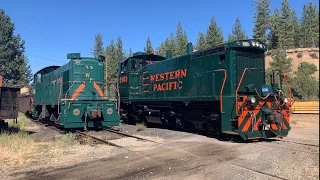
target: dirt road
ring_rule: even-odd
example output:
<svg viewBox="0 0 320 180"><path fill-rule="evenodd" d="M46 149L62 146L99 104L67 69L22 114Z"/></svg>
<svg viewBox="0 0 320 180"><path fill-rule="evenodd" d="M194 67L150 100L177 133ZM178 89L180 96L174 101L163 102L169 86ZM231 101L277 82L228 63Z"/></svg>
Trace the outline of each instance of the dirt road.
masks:
<svg viewBox="0 0 320 180"><path fill-rule="evenodd" d="M297 128L292 129L290 136L282 141L258 142L246 144L242 143L234 143L227 141L221 141L199 135L181 132L173 132L168 130L150 129L145 130L153 133L156 131L168 132L169 136L160 144L141 145L140 147L132 148L132 152L128 151L110 157L83 163L75 163L65 167L53 168L47 168L39 170L13 173L9 178L16 179L82 179L155 179L159 180L176 179L280 179L319 179L319 132L318 128Z"/></svg>

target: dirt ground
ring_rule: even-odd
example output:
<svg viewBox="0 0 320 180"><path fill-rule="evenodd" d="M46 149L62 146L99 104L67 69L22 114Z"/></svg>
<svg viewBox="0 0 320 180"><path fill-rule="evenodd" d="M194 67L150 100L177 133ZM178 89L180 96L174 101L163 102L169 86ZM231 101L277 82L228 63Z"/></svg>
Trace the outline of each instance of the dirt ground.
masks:
<svg viewBox="0 0 320 180"><path fill-rule="evenodd" d="M55 155L51 154L46 160L41 160L44 156L37 161L15 166L6 170L1 178L6 179L101 179L154 179L158 180L171 179L288 179L319 179L319 119L318 115L292 115L292 130L287 138L281 140L245 143L236 143L185 132L180 132L157 128L148 128L143 131L136 132L135 127L131 125L122 125L122 130L127 133L134 133L161 143L161 144L139 141L132 138L122 138L110 137L103 132L92 132L96 135L108 139L113 139L112 142L125 146L128 150L102 145L96 146L73 145L59 151ZM34 132L33 136L43 138L50 136L50 130L33 127Z"/></svg>

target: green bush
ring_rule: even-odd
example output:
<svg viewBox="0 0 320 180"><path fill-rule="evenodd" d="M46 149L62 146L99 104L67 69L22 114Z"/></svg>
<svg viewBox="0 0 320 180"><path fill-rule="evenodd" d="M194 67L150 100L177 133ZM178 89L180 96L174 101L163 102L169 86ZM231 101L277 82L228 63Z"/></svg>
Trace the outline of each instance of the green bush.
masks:
<svg viewBox="0 0 320 180"><path fill-rule="evenodd" d="M60 139L61 144L66 145L72 145L76 144L76 140L74 138L72 133L65 133L67 134L63 134Z"/></svg>
<svg viewBox="0 0 320 180"><path fill-rule="evenodd" d="M316 65L310 63L304 62L303 62L299 64L298 70L295 74L297 75L292 79L293 91L295 94L295 96L304 101L318 99L319 97L319 81L315 79L316 78L312 75L317 71L318 71Z"/></svg>
<svg viewBox="0 0 320 180"><path fill-rule="evenodd" d="M142 123L137 123L136 126L137 131L142 131L146 129L146 126Z"/></svg>

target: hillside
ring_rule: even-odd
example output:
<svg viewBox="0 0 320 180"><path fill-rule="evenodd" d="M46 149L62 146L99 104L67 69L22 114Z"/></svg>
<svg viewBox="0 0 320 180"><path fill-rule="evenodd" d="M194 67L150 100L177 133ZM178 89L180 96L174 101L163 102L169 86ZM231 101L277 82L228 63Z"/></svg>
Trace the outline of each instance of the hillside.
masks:
<svg viewBox="0 0 320 180"><path fill-rule="evenodd" d="M300 48L296 49L293 49L287 50L287 57L291 57L293 59L292 64L293 71L297 71L298 66L301 62L305 62L312 63L316 65L318 70L319 70L319 49L317 48ZM267 56L266 57L266 68L270 67L270 61L272 61L272 57L269 55ZM315 77L318 79L319 79L319 71L315 73ZM315 58L311 57L312 54L316 54L316 56Z"/></svg>

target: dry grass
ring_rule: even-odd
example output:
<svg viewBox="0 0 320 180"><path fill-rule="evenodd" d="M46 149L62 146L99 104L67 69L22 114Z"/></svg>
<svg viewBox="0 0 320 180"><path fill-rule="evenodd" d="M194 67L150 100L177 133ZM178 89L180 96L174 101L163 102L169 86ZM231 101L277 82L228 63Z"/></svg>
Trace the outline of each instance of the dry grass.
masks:
<svg viewBox="0 0 320 180"><path fill-rule="evenodd" d="M106 157L112 154L121 152L117 148L106 146L99 146L91 147L92 141L91 139L86 139L82 146L75 140L72 133L62 134L53 134L49 133L48 136L52 136L53 141L40 140L38 136L30 136L27 130L28 130L35 125L29 121L27 117L22 114L19 114L18 122L16 125L13 120L8 121L9 127L16 130L10 131L0 134L0 174L10 172L11 167L12 168L56 166L77 162L80 160L91 160L96 157L102 158L100 156Z"/></svg>
<svg viewBox="0 0 320 180"><path fill-rule="evenodd" d="M146 129L146 126L142 123L137 123L136 126L137 131L142 131Z"/></svg>
<svg viewBox="0 0 320 180"><path fill-rule="evenodd" d="M72 134L68 134L62 135L55 140L57 141L50 142L38 141L27 134L26 132L21 131L17 133L10 133L12 134L6 133L0 134L0 163L2 164L0 167L0 172L4 170L9 167L20 165L32 164L33 163L38 164L45 163L53 159L61 158L61 155L65 154L69 151L76 145L77 145L77 141L73 139Z"/></svg>
<svg viewBox="0 0 320 180"><path fill-rule="evenodd" d="M0 162L2 165L1 167L13 165L27 163L30 159L30 155L34 152L35 148L33 139L25 132L19 131L21 132L15 133L1 133L0 136Z"/></svg>
<svg viewBox="0 0 320 180"><path fill-rule="evenodd" d="M44 159L46 160L57 156L61 156L62 153L72 147L72 146L77 144L76 140L73 139L72 134L65 134L60 136L56 138L56 141L50 142L44 142L34 138L30 136L28 132L24 130L29 128L28 127L27 117L22 114L19 114L18 122L16 125L13 120L8 121L9 127L9 131L0 134L0 161L1 165L0 168L0 172L5 170L9 167L26 164L35 163L45 163Z"/></svg>

